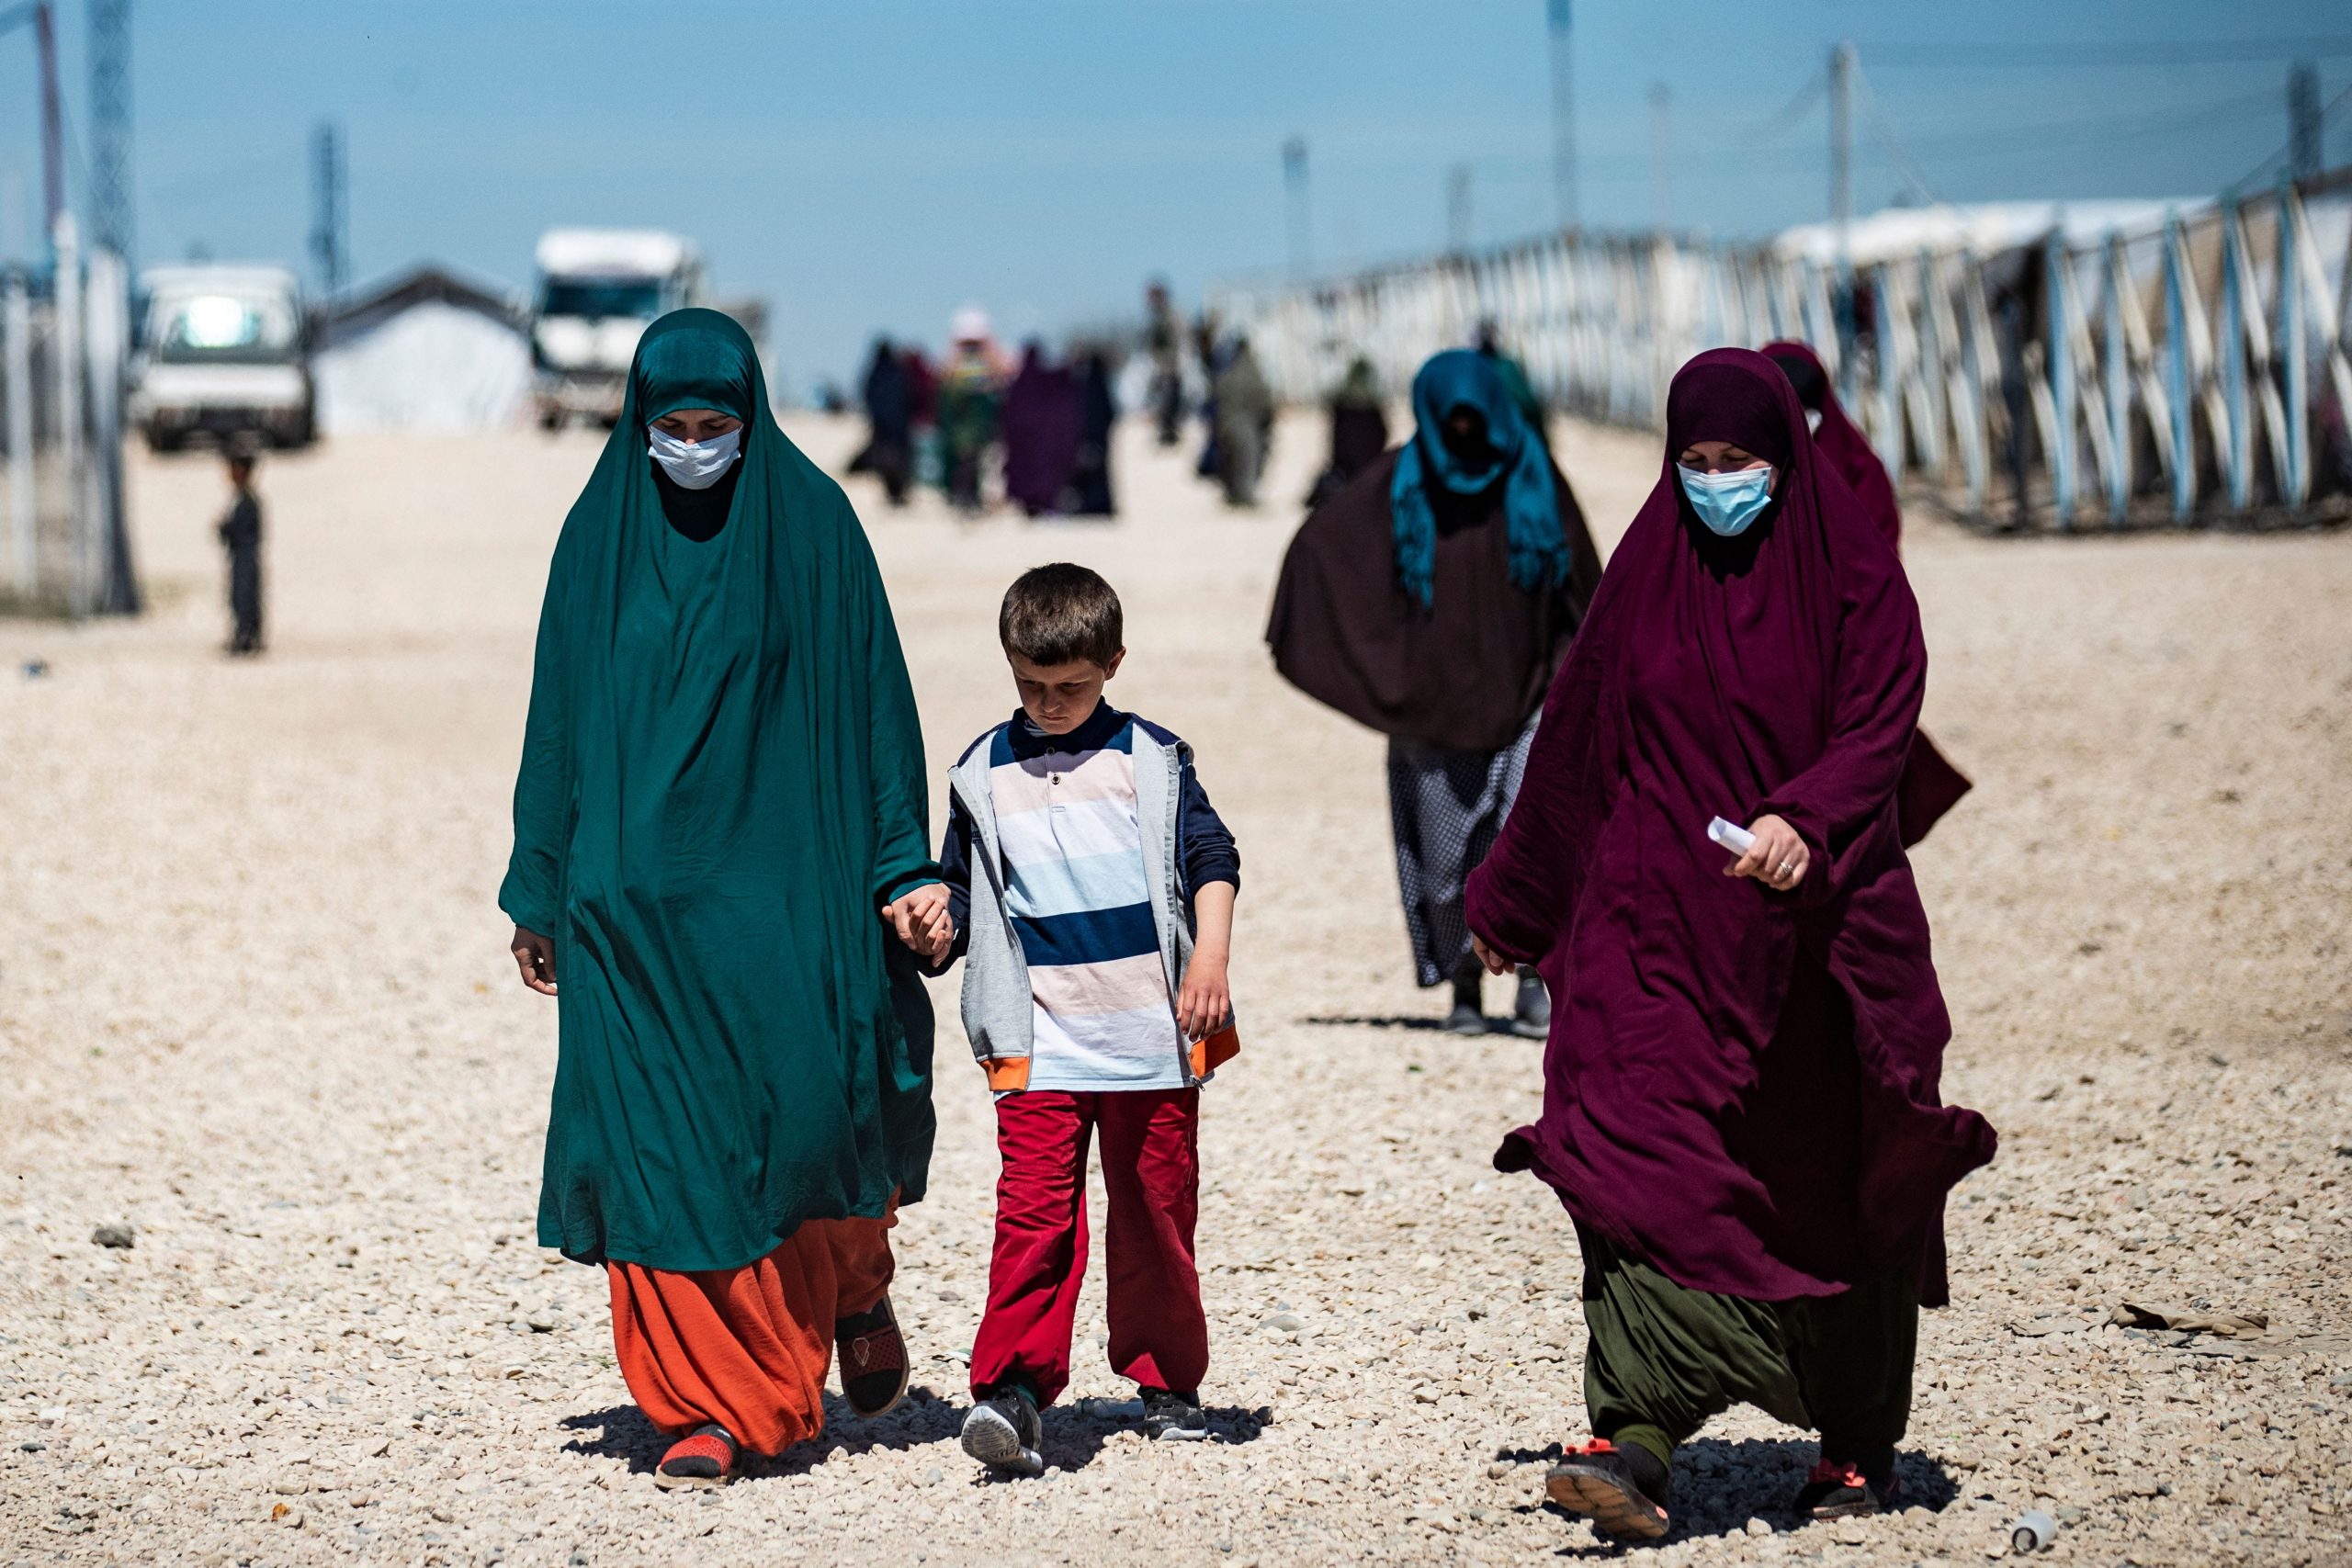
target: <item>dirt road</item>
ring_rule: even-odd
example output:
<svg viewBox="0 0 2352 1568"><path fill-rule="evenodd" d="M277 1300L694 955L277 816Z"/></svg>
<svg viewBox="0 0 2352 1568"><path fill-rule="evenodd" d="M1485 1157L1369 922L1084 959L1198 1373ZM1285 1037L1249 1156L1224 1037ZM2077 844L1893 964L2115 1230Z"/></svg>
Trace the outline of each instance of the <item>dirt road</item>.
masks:
<svg viewBox="0 0 2352 1568"><path fill-rule="evenodd" d="M1235 981L1248 1049L1206 1097L1202 1233L1218 1440L1172 1452L1145 1445L1115 1405L1053 1415L1042 1482L982 1485L954 1442L985 1273L993 1173L989 1110L944 987L933 1193L897 1232L920 1398L871 1427L850 1421L722 1494L661 1495L646 1478L659 1447L614 1372L601 1276L537 1249L533 1224L554 1010L516 985L494 905L534 623L549 543L594 451L586 436L349 440L266 466L273 651L249 665L220 658L217 468L202 459L132 463L153 615L131 625L0 626L0 1562L1496 1562L1602 1553L1586 1525L1542 1509L1540 1450L1581 1435L1578 1269L1567 1221L1545 1190L1487 1168L1495 1140L1538 1102L1536 1047L1433 1032L1439 1000L1412 987L1390 858L1378 739L1305 701L1272 675L1259 634L1292 509L1239 517L1131 428L1117 526L958 524L930 504L896 517L859 489L909 650L935 769L1012 705L991 621L1011 575L1057 557L1095 564L1125 596L1132 656L1110 694L1189 737L1245 855ZM1946 1092L1992 1117L2004 1147L1951 1207L1954 1310L1929 1317L1905 1478L1927 1509L1866 1524L1797 1529L1777 1510L1811 1459L1797 1433L1736 1415L1684 1451L1664 1562L1981 1561L2037 1498L2067 1521L2052 1561L2148 1564L2346 1559L2352 1156L2352 537L1994 543L1917 523L1907 553L1935 660L1927 721L1979 788L1917 856L1957 1028ZM1611 540L1656 474L1648 440L1569 428L1562 448L1596 528ZM2267 1313L2276 1343L2135 1337L2103 1321L2124 1300ZM1117 1402L1090 1289L1074 1394ZM1317 432L1285 428L1267 495L1302 494ZM814 422L796 434L837 463L854 433ZM136 1227L129 1250L92 1244L106 1222Z"/></svg>

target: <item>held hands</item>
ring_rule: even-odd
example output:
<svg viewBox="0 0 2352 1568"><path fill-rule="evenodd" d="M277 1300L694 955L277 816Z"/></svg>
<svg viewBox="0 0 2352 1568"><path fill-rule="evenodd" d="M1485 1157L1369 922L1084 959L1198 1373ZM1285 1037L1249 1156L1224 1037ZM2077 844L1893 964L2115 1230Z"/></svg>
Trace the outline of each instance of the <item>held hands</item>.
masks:
<svg viewBox="0 0 2352 1568"><path fill-rule="evenodd" d="M1788 891L1803 884L1810 865L1810 851L1796 831L1781 817L1767 814L1748 825L1754 840L1747 852L1725 868L1724 875L1753 877L1777 891Z"/></svg>
<svg viewBox="0 0 2352 1568"><path fill-rule="evenodd" d="M937 883L918 888L879 908L882 919L892 927L900 942L927 960L935 962L951 948L955 934L946 887Z"/></svg>
<svg viewBox="0 0 2352 1568"><path fill-rule="evenodd" d="M1227 953L1222 949L1203 945L1194 948L1176 1001L1176 1015L1186 1043L1204 1038L1224 1026L1230 1016Z"/></svg>
<svg viewBox="0 0 2352 1568"><path fill-rule="evenodd" d="M550 938L518 926L514 931L510 950L518 965L521 979L527 987L542 994L552 996L557 994L555 951Z"/></svg>

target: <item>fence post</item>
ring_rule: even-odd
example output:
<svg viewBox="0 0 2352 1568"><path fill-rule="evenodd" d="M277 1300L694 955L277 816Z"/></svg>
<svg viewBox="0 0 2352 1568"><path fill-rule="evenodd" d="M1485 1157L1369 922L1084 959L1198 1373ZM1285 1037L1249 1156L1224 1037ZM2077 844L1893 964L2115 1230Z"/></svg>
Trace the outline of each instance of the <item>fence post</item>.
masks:
<svg viewBox="0 0 2352 1568"><path fill-rule="evenodd" d="M0 337L5 339L5 360L0 360L0 388L6 391L14 586L18 593L30 598L38 590L37 516L34 484L34 389L30 350L31 312L24 272L20 266L9 265L0 287Z"/></svg>
<svg viewBox="0 0 2352 1568"><path fill-rule="evenodd" d="M2054 229L2045 241L2045 268L2047 286L2045 334L2055 429L2050 456L2052 472L2055 521L2061 529L2071 528L2077 497L2076 368L2074 361L2068 292L2074 283L2062 231Z"/></svg>
<svg viewBox="0 0 2352 1568"><path fill-rule="evenodd" d="M2222 285L2219 369L2227 423L2222 445L2224 472L2231 508L2241 512L2250 504L2252 474L2251 421L2245 336L2242 319L2246 262L2238 205L2234 197L2225 197L2222 204Z"/></svg>
<svg viewBox="0 0 2352 1568"><path fill-rule="evenodd" d="M2115 526L2124 522L2133 482L2131 430L2131 388L2124 310L2129 280L2120 232L2109 230L2105 252L2107 277L2103 364L2110 459L2107 478L2109 522Z"/></svg>
<svg viewBox="0 0 2352 1568"><path fill-rule="evenodd" d="M2278 197L2278 290L2284 400L2286 471L2281 477L2282 500L2290 507L2300 507L2308 500L2310 485L2310 407L2302 276L2299 252L2298 196L2291 175L2282 176Z"/></svg>
<svg viewBox="0 0 2352 1568"><path fill-rule="evenodd" d="M91 256L85 302L92 471L96 505L91 521L100 572L92 586L95 610L110 614L137 614L141 601L131 558L122 468L123 390L129 347L129 274L123 259L111 250L98 249Z"/></svg>
<svg viewBox="0 0 2352 1568"><path fill-rule="evenodd" d="M2164 377L2173 407L2173 522L2187 522L2197 506L2197 388L2192 387L2192 364L2189 360L2189 311L2200 307L2190 297L2187 238L2180 231L2180 213L2167 209L2164 218L2164 334L2168 340Z"/></svg>

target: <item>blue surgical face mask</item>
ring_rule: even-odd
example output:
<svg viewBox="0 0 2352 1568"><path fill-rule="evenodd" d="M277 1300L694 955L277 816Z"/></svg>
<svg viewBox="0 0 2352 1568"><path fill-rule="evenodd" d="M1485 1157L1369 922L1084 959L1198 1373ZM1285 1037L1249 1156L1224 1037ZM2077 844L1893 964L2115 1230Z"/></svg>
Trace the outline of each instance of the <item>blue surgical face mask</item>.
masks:
<svg viewBox="0 0 2352 1568"><path fill-rule="evenodd" d="M1770 466L1709 474L1677 466L1681 487L1701 521L1715 535L1727 537L1737 536L1750 526L1770 502L1774 470Z"/></svg>
<svg viewBox="0 0 2352 1568"><path fill-rule="evenodd" d="M658 463L673 482L685 489L698 491L715 484L737 458L741 442L741 427L718 437L698 443L689 443L672 436L649 424L649 455Z"/></svg>

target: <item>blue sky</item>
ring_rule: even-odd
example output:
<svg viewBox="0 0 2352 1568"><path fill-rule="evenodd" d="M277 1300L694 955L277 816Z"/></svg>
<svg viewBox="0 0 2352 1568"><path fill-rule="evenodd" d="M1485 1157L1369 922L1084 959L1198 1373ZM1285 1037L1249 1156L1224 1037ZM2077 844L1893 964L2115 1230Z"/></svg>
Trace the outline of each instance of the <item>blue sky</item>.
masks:
<svg viewBox="0 0 2352 1568"><path fill-rule="evenodd" d="M775 358L791 385L850 369L876 328L939 337L955 306L978 299L1013 334L1130 312L1146 276L1164 271L1189 302L1211 278L1281 265L1286 240L1278 146L1294 132L1309 142L1315 257L1326 265L1429 249L1445 235L1447 170L1470 164L1474 237L1498 241L1543 228L1552 219L1544 0L702 0L678 6L582 0L134 0L135 172L141 259L176 260L199 244L218 258L304 260L310 127L332 115L348 138L353 260L362 278L433 257L522 287L537 231L559 222L675 227L703 243L721 288L771 299ZM1584 217L1589 224L1640 224L1651 214L1651 85L1670 94L1671 215L1679 226L1744 236L1826 214L1826 127L1818 95L1789 115L1840 37L1854 38L1875 104L1937 195L1951 199L2205 194L2246 174L2286 141L2283 39L2316 40L2324 99L2352 84L2352 17L2331 0L1984 0L1965 6L1858 0L1575 0ZM0 162L39 190L29 31L0 37ZM83 0L59 0L77 188L85 76ZM1905 183L1863 122L1857 207L1879 207ZM2352 158L2352 103L2329 118L2329 161Z"/></svg>

